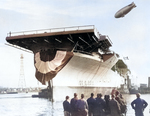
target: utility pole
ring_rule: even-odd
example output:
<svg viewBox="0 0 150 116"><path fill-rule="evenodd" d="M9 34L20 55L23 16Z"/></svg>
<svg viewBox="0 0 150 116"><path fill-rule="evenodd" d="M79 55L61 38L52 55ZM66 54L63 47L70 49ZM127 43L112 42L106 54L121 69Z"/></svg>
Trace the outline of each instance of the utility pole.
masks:
<svg viewBox="0 0 150 116"><path fill-rule="evenodd" d="M26 88L26 84L25 79L24 71L23 58L24 60L23 54L21 54L20 61L20 75L19 79L18 88L22 89Z"/></svg>

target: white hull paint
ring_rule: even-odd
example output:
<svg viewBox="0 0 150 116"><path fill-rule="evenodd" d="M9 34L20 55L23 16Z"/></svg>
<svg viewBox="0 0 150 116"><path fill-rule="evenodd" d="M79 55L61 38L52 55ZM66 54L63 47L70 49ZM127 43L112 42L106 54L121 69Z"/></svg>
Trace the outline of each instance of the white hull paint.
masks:
<svg viewBox="0 0 150 116"><path fill-rule="evenodd" d="M123 81L124 79L120 75L110 69L114 66L118 59L117 59L116 55L113 56L104 62L97 57L99 56L92 56L79 53L74 53L74 55L73 57L68 63L56 76L53 80L53 84L54 88L60 87L79 88L111 88L109 89L120 87L120 84L124 82Z"/></svg>
<svg viewBox="0 0 150 116"><path fill-rule="evenodd" d="M120 75L110 69L115 65L115 64L118 60L116 56L117 55L115 55L104 62L97 57L98 56L93 57L93 56L86 55L79 53L74 53L74 55L70 61L68 63L56 76L53 80L53 99L56 100L64 100L66 95L70 96L70 98L72 98L74 93L77 93L79 98L81 94L84 94L86 99L87 98L91 96L89 95L93 92L95 96L93 97L96 97L97 93L102 93L103 97L105 95L110 95L111 92L113 88L121 87L120 86L120 84L123 84L124 80Z"/></svg>

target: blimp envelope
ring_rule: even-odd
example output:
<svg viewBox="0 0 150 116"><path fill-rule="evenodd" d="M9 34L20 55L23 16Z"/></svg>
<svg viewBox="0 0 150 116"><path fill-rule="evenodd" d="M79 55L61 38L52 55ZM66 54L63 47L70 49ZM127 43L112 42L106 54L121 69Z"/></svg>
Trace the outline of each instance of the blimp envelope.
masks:
<svg viewBox="0 0 150 116"><path fill-rule="evenodd" d="M133 3L135 2L133 2L127 6L124 7L117 12L116 11L115 18L125 17L124 16L128 13L132 10L132 9L136 7L137 6Z"/></svg>

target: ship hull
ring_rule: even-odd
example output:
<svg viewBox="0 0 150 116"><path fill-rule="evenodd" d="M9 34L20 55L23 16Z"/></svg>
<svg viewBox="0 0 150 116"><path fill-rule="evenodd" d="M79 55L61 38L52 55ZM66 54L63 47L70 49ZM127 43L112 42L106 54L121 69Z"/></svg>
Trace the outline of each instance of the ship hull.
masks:
<svg viewBox="0 0 150 116"><path fill-rule="evenodd" d="M110 95L111 91L115 88L109 87L91 87L79 86L81 87L77 86L78 87L72 86L54 86L53 89L53 100L55 101L57 101L55 100L60 101L64 100L66 96L70 96L68 97L73 98L74 93L77 93L78 94L78 98L80 98L82 93L83 95L84 93L85 99L86 99L90 97L91 93L94 93L94 97L96 97L98 93L102 93L103 97L105 95Z"/></svg>
<svg viewBox="0 0 150 116"><path fill-rule="evenodd" d="M18 94L18 92L7 92L7 94Z"/></svg>
<svg viewBox="0 0 150 116"><path fill-rule="evenodd" d="M76 93L80 96L81 94L85 94L85 97L89 97L91 93L94 93L96 95L97 93L101 93L104 95L110 95L111 92L113 88L118 88L123 80L123 78L119 75L113 71L111 69L117 61L117 57L114 55L106 60L105 62L101 60L96 56L92 56L86 55L79 53L74 53L74 55L70 61L67 64L56 76L53 80L53 99L62 100L62 98L64 99L66 95L72 96L73 98L73 94Z"/></svg>
<svg viewBox="0 0 150 116"><path fill-rule="evenodd" d="M129 89L129 93L131 94L135 94L139 93L139 90L135 89L131 89L133 88Z"/></svg>

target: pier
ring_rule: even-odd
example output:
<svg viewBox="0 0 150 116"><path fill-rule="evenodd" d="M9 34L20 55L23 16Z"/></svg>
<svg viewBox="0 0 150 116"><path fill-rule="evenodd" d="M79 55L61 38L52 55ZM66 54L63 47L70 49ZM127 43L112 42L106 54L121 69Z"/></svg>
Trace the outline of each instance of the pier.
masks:
<svg viewBox="0 0 150 116"><path fill-rule="evenodd" d="M42 89L44 88L34 87L36 88L9 88L1 87L0 90L0 94L14 93L23 93L34 92L38 92Z"/></svg>

